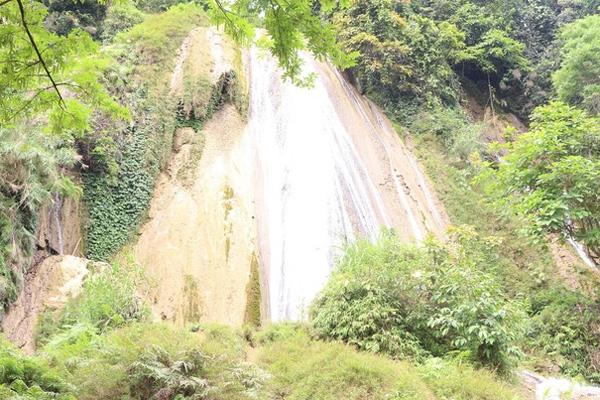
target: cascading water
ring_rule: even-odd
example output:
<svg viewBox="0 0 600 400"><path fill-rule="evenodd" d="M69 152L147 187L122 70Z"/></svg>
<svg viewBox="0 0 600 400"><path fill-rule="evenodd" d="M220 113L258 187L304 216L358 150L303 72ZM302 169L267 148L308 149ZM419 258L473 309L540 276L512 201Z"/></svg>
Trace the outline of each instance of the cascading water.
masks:
<svg viewBox="0 0 600 400"><path fill-rule="evenodd" d="M382 226L393 228L403 237L422 241L426 232L439 232L443 227L443 220L436 208L434 217L429 209L435 206L422 175L415 174L416 162L406 156L407 151L389 123L377 110L354 91L332 68L305 55L306 72L318 74L311 89L297 87L282 79L275 60L254 48L249 55L250 85L250 112L248 129L256 148L257 186L256 204L260 255L268 291L267 301L270 319L274 321L303 319L310 302L325 283L341 247L345 242L361 238L376 239Z"/></svg>
<svg viewBox="0 0 600 400"><path fill-rule="evenodd" d="M54 201L52 209L52 214L53 222L55 226L57 239L57 244L58 248L54 250L59 254L64 254L64 247L63 232L61 220L61 211L63 204L63 200L59 194L55 192L54 197Z"/></svg>

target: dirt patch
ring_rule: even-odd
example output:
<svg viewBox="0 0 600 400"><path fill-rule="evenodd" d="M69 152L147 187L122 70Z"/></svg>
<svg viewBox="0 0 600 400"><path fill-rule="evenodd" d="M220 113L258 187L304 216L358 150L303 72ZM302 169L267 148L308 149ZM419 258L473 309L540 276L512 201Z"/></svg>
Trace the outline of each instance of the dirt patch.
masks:
<svg viewBox="0 0 600 400"><path fill-rule="evenodd" d="M467 94L465 107L468 114L475 121L483 123L483 136L486 142L504 142L506 130L510 127L515 129L519 133L523 133L527 131L527 127L518 117L511 113L505 113L500 110L493 109L488 105L483 106L477 99L476 96Z"/></svg>
<svg viewBox="0 0 600 400"><path fill-rule="evenodd" d="M54 256L48 258L32 269L26 277L24 288L16 302L11 307L2 323L2 328L9 340L29 354L35 350L34 338L35 330L39 315L47 309L58 310L62 308L68 300L76 296L81 292L84 280L88 273L88 260L72 256Z"/></svg>

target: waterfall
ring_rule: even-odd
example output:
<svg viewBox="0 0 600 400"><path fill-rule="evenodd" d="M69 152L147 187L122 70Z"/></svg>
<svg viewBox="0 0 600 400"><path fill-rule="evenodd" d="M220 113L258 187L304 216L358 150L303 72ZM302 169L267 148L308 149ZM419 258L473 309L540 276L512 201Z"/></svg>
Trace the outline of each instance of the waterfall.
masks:
<svg viewBox="0 0 600 400"><path fill-rule="evenodd" d="M63 201L61 197L58 193L54 193L54 201L52 209L52 216L56 231L56 235L58 248L54 250L56 250L58 254L64 254L64 247L63 230L61 220L61 212L63 204Z"/></svg>
<svg viewBox="0 0 600 400"><path fill-rule="evenodd" d="M587 253L584 246L571 237L567 237L567 241L572 247L581 260L589 267L594 270L598 270L596 264L590 257Z"/></svg>
<svg viewBox="0 0 600 400"><path fill-rule="evenodd" d="M257 49L251 49L248 56L250 96L249 118L247 132L254 144L256 163L256 206L259 248L263 274L268 285L266 299L271 321L304 319L311 301L324 285L344 243L361 238L376 240L382 227L394 228L404 240L421 241L427 232L441 232L444 224L440 212L435 208L422 174L415 173L416 164L388 121L327 64L318 62L304 53L305 72L317 74L314 85L309 88L298 87L283 79L274 59Z"/></svg>

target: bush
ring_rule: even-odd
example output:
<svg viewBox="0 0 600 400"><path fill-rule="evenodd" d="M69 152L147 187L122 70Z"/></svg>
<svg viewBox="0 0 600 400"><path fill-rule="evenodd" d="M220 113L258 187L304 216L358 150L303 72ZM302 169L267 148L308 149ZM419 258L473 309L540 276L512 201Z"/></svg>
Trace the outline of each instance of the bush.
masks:
<svg viewBox="0 0 600 400"><path fill-rule="evenodd" d="M579 241L586 246L591 258L600 260L600 119L560 102L555 102L539 108L534 112L530 131L518 137L516 141L505 146L508 153L501 162L492 165L486 164L479 178L489 194L507 214L513 213L528 221L527 234L541 241L547 233L558 233Z"/></svg>
<svg viewBox="0 0 600 400"><path fill-rule="evenodd" d="M46 311L37 328L36 340L37 344L44 344L55 334L74 325L87 326L92 328L100 333L136 321L143 321L149 314L149 310L143 299L143 294L147 286L141 267L134 263L132 256L126 256L110 265L99 264L86 280L82 292L77 298L71 300L58 316Z"/></svg>
<svg viewBox="0 0 600 400"><path fill-rule="evenodd" d="M485 250L493 247L494 243L480 238L469 229L455 230L453 239L443 244L430 242L423 248L402 246L394 236L385 236L376 244L360 242L348 248L329 283L314 303L312 311L312 321L319 337L345 341L365 350L385 353L395 357L415 356L420 357L426 354L443 355L453 351L467 351L473 360L506 372L520 354L515 345L522 332L523 316L518 304L505 299L494 274L494 258Z"/></svg>
<svg viewBox="0 0 600 400"><path fill-rule="evenodd" d="M537 347L543 349L552 361L559 365L562 373L572 376L582 376L594 383L600 383L600 352L597 345L600 340L600 301L597 297L591 297L583 293L558 286L538 293L532 298L533 324L532 329L529 335L533 344Z"/></svg>
<svg viewBox="0 0 600 400"><path fill-rule="evenodd" d="M437 105L430 109L422 109L416 114L409 117L407 121L407 126L412 133L418 135L433 134L440 139L449 155L456 157L462 162L466 162L473 153L479 153L483 151L484 147L482 135L483 125L471 122L463 110L459 108L450 108L439 105Z"/></svg>
<svg viewBox="0 0 600 400"><path fill-rule="evenodd" d="M108 8L106 17L103 23L103 27L101 37L103 41L107 42L111 40L120 32L125 31L140 23L144 20L144 14L140 11L132 4L128 2L119 3L113 4Z"/></svg>

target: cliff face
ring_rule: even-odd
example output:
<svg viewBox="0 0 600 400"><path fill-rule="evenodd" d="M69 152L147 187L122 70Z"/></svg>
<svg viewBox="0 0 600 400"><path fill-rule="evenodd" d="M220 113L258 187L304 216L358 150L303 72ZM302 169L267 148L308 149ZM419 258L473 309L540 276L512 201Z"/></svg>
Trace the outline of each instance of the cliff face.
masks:
<svg viewBox="0 0 600 400"><path fill-rule="evenodd" d="M256 227L253 214L252 183L249 179L252 166L248 140L244 130L242 72L239 68L239 53L221 34L212 29L195 29L184 42L179 52L171 84L172 95L182 97L183 112L188 116L205 121L200 125L180 128L175 135L173 154L167 170L160 175L150 208L149 220L142 228L134 250L137 261L146 268L152 289L150 297L154 318L181 324L188 322L214 322L241 325L245 322L246 308L246 289L249 283L252 264L256 258Z"/></svg>
<svg viewBox="0 0 600 400"><path fill-rule="evenodd" d="M51 255L73 255L78 256L82 255L83 245L81 209L81 205L80 201L72 198L65 198L55 195L52 201L47 204L41 209L37 237L37 247L35 257L35 262Z"/></svg>
<svg viewBox="0 0 600 400"><path fill-rule="evenodd" d="M14 344L28 353L32 353L35 349L35 333L38 320L43 311L55 311L64 307L68 300L78 295L83 287L83 282L88 273L87 267L89 260L67 255L68 256L53 256L46 258L26 275L23 289L17 300L10 308L5 318L2 322L2 328L6 335Z"/></svg>

